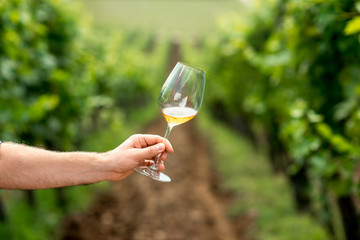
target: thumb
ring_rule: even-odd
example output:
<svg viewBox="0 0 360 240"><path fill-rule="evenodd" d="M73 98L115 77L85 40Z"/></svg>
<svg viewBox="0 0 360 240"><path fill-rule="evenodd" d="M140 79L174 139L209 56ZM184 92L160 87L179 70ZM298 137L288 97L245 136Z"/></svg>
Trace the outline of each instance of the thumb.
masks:
<svg viewBox="0 0 360 240"><path fill-rule="evenodd" d="M154 157L165 150L165 146L164 143L158 143L158 144L151 146L145 148L139 149L139 157L141 157L143 159L150 159Z"/></svg>

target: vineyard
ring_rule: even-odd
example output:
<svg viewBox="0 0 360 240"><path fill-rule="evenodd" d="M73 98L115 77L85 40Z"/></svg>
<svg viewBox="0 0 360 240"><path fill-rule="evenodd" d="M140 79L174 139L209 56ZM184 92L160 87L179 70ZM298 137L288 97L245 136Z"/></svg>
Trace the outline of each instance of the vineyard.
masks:
<svg viewBox="0 0 360 240"><path fill-rule="evenodd" d="M174 156L170 156L166 171L175 177L175 182L165 186L134 174L123 182L111 184L107 183L42 190L0 190L0 239L188 239L195 235L202 239L322 239L345 240L360 239L360 112L359 108L360 100L360 2L352 0L336 1L310 0L306 1L288 0L225 1L232 10L211 22L208 15L201 15L199 9L206 9L207 14L215 14L216 1L196 1L189 12L188 25L178 26L187 29L191 24L201 29L207 21L218 27L213 31L206 27L196 35L187 31L169 36L149 27L140 28L135 25L128 29L115 24L92 22L90 12L79 2L67 0L13 1L0 0L0 140L17 142L58 151L106 151L115 147L132 134L144 131L162 136L166 124L159 120L159 110L156 104L159 91L171 68L180 60L207 71L206 91L201 114L190 124L175 130L170 139L175 148ZM89 1L87 7L95 11L97 18L118 14L96 1ZM156 7L160 5L183 12L185 8L154 0ZM138 10L142 1L135 1L132 6ZM152 17L142 12L144 17L146 23ZM164 218L153 223L159 214ZM162 15L167 19L170 27L170 15ZM123 21L131 17L123 13Z"/></svg>

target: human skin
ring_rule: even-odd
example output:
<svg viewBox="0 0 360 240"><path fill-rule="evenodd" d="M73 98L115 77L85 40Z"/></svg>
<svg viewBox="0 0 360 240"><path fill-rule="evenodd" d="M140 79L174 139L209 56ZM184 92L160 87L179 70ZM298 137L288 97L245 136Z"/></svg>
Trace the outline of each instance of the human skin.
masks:
<svg viewBox="0 0 360 240"><path fill-rule="evenodd" d="M127 177L133 173L135 167L151 165L156 156L161 153L161 160L165 161L167 157L167 153L172 153L173 149L169 141L157 135L153 135L138 134L130 137L120 145L114 149L103 153L89 152L57 152L15 143L5 142L0 144L0 188L5 189L36 189L53 188L67 186L89 184L104 181L118 181ZM164 166L162 162L159 166L159 170L164 170Z"/></svg>

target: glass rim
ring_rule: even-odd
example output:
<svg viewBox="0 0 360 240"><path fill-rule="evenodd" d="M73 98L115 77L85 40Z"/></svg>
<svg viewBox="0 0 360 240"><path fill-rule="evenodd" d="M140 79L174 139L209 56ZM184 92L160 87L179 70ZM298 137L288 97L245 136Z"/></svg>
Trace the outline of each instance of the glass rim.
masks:
<svg viewBox="0 0 360 240"><path fill-rule="evenodd" d="M179 61L178 64L181 64L187 67L189 67L201 72L205 73L206 75L206 71L197 67L195 67L189 64Z"/></svg>

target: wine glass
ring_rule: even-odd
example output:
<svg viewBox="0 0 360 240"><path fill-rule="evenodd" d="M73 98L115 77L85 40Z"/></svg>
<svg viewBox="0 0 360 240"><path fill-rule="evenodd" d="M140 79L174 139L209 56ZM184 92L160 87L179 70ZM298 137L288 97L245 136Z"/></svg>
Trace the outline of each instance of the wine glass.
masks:
<svg viewBox="0 0 360 240"><path fill-rule="evenodd" d="M167 122L167 129L164 138L168 139L170 133L173 127L193 119L200 109L202 102L204 93L206 72L202 70L180 62L178 62L166 80L160 92L158 103L161 109L162 114ZM136 171L155 180L163 182L171 182L170 177L158 170L158 166L161 161L160 154L156 158L154 164L148 167L139 167L135 168Z"/></svg>

